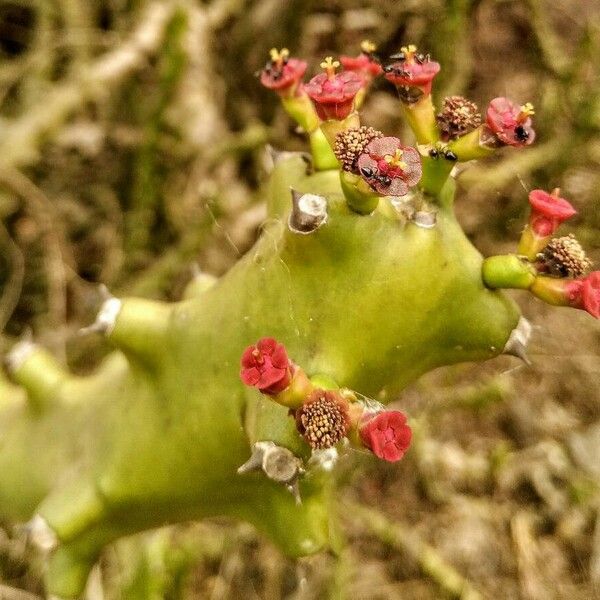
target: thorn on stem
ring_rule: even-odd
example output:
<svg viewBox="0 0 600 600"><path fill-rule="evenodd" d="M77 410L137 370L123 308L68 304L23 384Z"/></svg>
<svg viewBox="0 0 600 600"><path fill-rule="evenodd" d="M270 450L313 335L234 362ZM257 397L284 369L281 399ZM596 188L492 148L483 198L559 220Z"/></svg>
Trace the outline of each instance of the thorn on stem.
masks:
<svg viewBox="0 0 600 600"><path fill-rule="evenodd" d="M302 234L310 234L326 223L328 217L327 208L327 202L324 197L313 194L303 194L292 189L292 211L290 215L288 225L290 230L295 233Z"/></svg>
<svg viewBox="0 0 600 600"><path fill-rule="evenodd" d="M238 474L245 474L250 472L262 470L270 480L283 484L293 494L298 504L301 503L298 481L299 476L303 474L302 461L292 453L289 449L277 445L273 442L269 441L262 441L254 444L251 456L248 461L239 467L237 471Z"/></svg>
<svg viewBox="0 0 600 600"><path fill-rule="evenodd" d="M79 330L78 335L85 335L93 333L99 333L105 335L109 335L114 327L118 315L121 309L121 300L112 296L105 285L101 285L99 289L103 302L98 313L95 321L90 325Z"/></svg>
<svg viewBox="0 0 600 600"><path fill-rule="evenodd" d="M531 323L524 317L520 317L518 324L511 333L502 353L504 354L514 356L521 359L525 364L529 366L532 364L526 352L532 331Z"/></svg>

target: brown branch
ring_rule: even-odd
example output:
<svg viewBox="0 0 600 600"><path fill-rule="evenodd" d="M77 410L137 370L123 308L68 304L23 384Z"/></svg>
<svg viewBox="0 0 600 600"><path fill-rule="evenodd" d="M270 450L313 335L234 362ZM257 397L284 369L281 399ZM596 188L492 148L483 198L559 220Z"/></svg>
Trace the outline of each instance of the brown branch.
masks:
<svg viewBox="0 0 600 600"><path fill-rule="evenodd" d="M38 148L42 140L54 131L78 108L85 102L99 98L133 72L146 64L146 58L160 48L165 28L176 7L175 3L167 1L156 1L149 4L138 25L128 40L113 51L105 54L69 81L61 81L50 88L42 100L17 120L5 127L0 145L0 165L4 167L20 167L36 161Z"/></svg>

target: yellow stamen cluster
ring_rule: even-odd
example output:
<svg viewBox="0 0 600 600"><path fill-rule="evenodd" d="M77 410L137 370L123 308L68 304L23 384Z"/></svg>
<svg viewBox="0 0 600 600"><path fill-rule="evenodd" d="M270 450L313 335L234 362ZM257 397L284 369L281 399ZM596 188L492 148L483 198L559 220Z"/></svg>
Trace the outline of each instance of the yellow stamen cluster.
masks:
<svg viewBox="0 0 600 600"><path fill-rule="evenodd" d="M535 114L534 106L531 103L527 102L527 103L520 107L519 120L525 120L529 117Z"/></svg>
<svg viewBox="0 0 600 600"><path fill-rule="evenodd" d="M335 140L334 149L335 156L341 163L343 170L353 172L357 170L357 161L359 157L364 151L367 145L374 139L383 137L382 133L370 127L362 126L358 128L351 128L338 133Z"/></svg>
<svg viewBox="0 0 600 600"><path fill-rule="evenodd" d="M417 49L416 45L410 44L411 45L401 47L401 51L405 56L405 60L408 62L412 62L413 58L417 51Z"/></svg>
<svg viewBox="0 0 600 600"><path fill-rule="evenodd" d="M281 66L289 57L289 51L286 47L279 50L276 48L272 48L269 53L271 61L279 66Z"/></svg>
<svg viewBox="0 0 600 600"><path fill-rule="evenodd" d="M384 160L391 166L399 168L403 170L407 168L407 164L402 160L403 155L403 151L398 148L393 155L385 155Z"/></svg>
<svg viewBox="0 0 600 600"><path fill-rule="evenodd" d="M332 79L335 75L336 69L340 67L339 61L335 60L330 56L328 56L320 63L320 67L325 70L329 79Z"/></svg>
<svg viewBox="0 0 600 600"><path fill-rule="evenodd" d="M334 446L346 436L350 425L347 401L336 392L320 390L315 390L311 395L308 401L296 412L296 423L299 431L311 448L316 449L326 449Z"/></svg>
<svg viewBox="0 0 600 600"><path fill-rule="evenodd" d="M361 51L366 54L370 54L374 53L377 49L377 47L374 43L369 40L363 40L360 45Z"/></svg>

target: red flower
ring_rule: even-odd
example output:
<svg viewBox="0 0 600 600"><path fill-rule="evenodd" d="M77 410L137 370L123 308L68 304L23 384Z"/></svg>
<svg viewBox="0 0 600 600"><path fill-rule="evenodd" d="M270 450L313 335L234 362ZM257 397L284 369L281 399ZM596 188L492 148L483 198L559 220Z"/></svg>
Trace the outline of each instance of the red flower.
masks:
<svg viewBox="0 0 600 600"><path fill-rule="evenodd" d="M557 188L550 194L542 190L534 190L529 193L529 202L531 206L531 212L529 224L535 234L541 237L547 237L553 234L557 230L561 223L574 216L577 212L567 199L559 197L560 190Z"/></svg>
<svg viewBox="0 0 600 600"><path fill-rule="evenodd" d="M486 115L486 122L488 127L502 143L513 146L522 146L531 144L535 138L535 132L532 127L532 122L531 117L534 113L533 107L529 102L522 106L518 106L508 99L504 97L500 97L492 100L489 105Z"/></svg>
<svg viewBox="0 0 600 600"><path fill-rule="evenodd" d="M318 116L323 120L335 119L340 120L344 119L352 112L355 96L365 85L365 80L358 74L352 71L346 71L335 75L335 70L340 64L328 57L320 66L327 71L314 77L305 85L304 89L313 102Z"/></svg>
<svg viewBox="0 0 600 600"><path fill-rule="evenodd" d="M378 457L389 462L395 462L402 458L410 445L412 436L412 429L406 424L407 418L401 411L384 411L373 415L368 415L360 427L359 432L362 442Z"/></svg>
<svg viewBox="0 0 600 600"><path fill-rule="evenodd" d="M583 284L581 292L581 296L583 308L591 315L597 319L600 319L600 271L595 271L589 275L583 280Z"/></svg>
<svg viewBox="0 0 600 600"><path fill-rule="evenodd" d="M270 59L265 66L261 73L260 78L262 84L266 87L275 91L283 97L290 97L294 95L302 78L307 68L307 62L293 58L289 58L289 51L285 48L280 51L273 47L270 52Z"/></svg>
<svg viewBox="0 0 600 600"><path fill-rule="evenodd" d="M279 394L289 386L292 378L292 367L287 355L285 347L272 338L263 338L255 345L249 346L244 352L241 359L242 368L240 372L240 376L244 384L255 387L264 394L273 395Z"/></svg>
<svg viewBox="0 0 600 600"><path fill-rule="evenodd" d="M400 140L394 137L382 137L372 140L366 147L364 153L359 156L357 163L358 169L361 175L374 190L383 195L394 196L401 196L406 194L411 186L415 185L420 179L422 171L420 157L416 149L402 146Z"/></svg>
<svg viewBox="0 0 600 600"><path fill-rule="evenodd" d="M340 61L343 67L347 71L353 71L359 74L368 83L383 72L383 70L380 64L373 54L376 49L375 45L366 40L361 43L361 53L358 57L340 56Z"/></svg>
<svg viewBox="0 0 600 600"><path fill-rule="evenodd" d="M406 47L402 47L401 52L390 57L396 61L384 68L385 77L399 88L417 88L420 95L430 95L433 80L440 70L440 64L431 60L429 56L417 52L417 48L413 44ZM413 101L419 98L412 98ZM407 97L409 100L410 93Z"/></svg>

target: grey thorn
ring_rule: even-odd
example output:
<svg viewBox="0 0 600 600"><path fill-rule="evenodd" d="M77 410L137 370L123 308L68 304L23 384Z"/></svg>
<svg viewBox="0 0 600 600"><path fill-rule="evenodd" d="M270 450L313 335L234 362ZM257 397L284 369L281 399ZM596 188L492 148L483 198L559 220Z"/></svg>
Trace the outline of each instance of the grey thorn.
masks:
<svg viewBox="0 0 600 600"><path fill-rule="evenodd" d="M525 317L521 316L516 327L512 331L506 344L503 351L503 354L514 356L521 359L525 364L530 365L532 364L526 352L532 331L532 325Z"/></svg>
<svg viewBox="0 0 600 600"><path fill-rule="evenodd" d="M293 494L297 502L301 503L298 482L299 476L303 474L302 461L292 453L289 449L277 445L271 441L262 441L254 444L251 456L249 460L238 468L238 474L243 474L254 471L262 470L268 478L278 483L284 484L289 491Z"/></svg>
<svg viewBox="0 0 600 600"><path fill-rule="evenodd" d="M28 542L40 551L48 553L55 549L58 545L58 539L56 534L53 529L49 526L46 520L41 515L37 514L25 524L25 530Z"/></svg>
<svg viewBox="0 0 600 600"><path fill-rule="evenodd" d="M12 347L6 356L5 361L6 366L9 372L13 372L19 369L20 367L38 346L30 340L30 335L28 335Z"/></svg>
<svg viewBox="0 0 600 600"><path fill-rule="evenodd" d="M428 229L435 227L437 220L436 211L418 211L413 214L412 220L414 224L420 227Z"/></svg>
<svg viewBox="0 0 600 600"><path fill-rule="evenodd" d="M117 318L122 306L121 300L112 296L106 287L103 284L100 288L100 293L103 299L103 302L98 313L95 321L90 325L79 330L79 335L85 335L93 333L99 333L108 336L112 331L115 325Z"/></svg>
<svg viewBox="0 0 600 600"><path fill-rule="evenodd" d="M291 188L292 200L292 211L289 218L288 224L289 228L292 232L305 235L313 232L327 222L328 215L327 210L327 202L324 197L309 193L303 194Z"/></svg>
<svg viewBox="0 0 600 600"><path fill-rule="evenodd" d="M270 445L274 445L273 442L256 442L253 447L251 455L249 459L237 469L238 475L260 470L262 469L263 458L266 448Z"/></svg>

